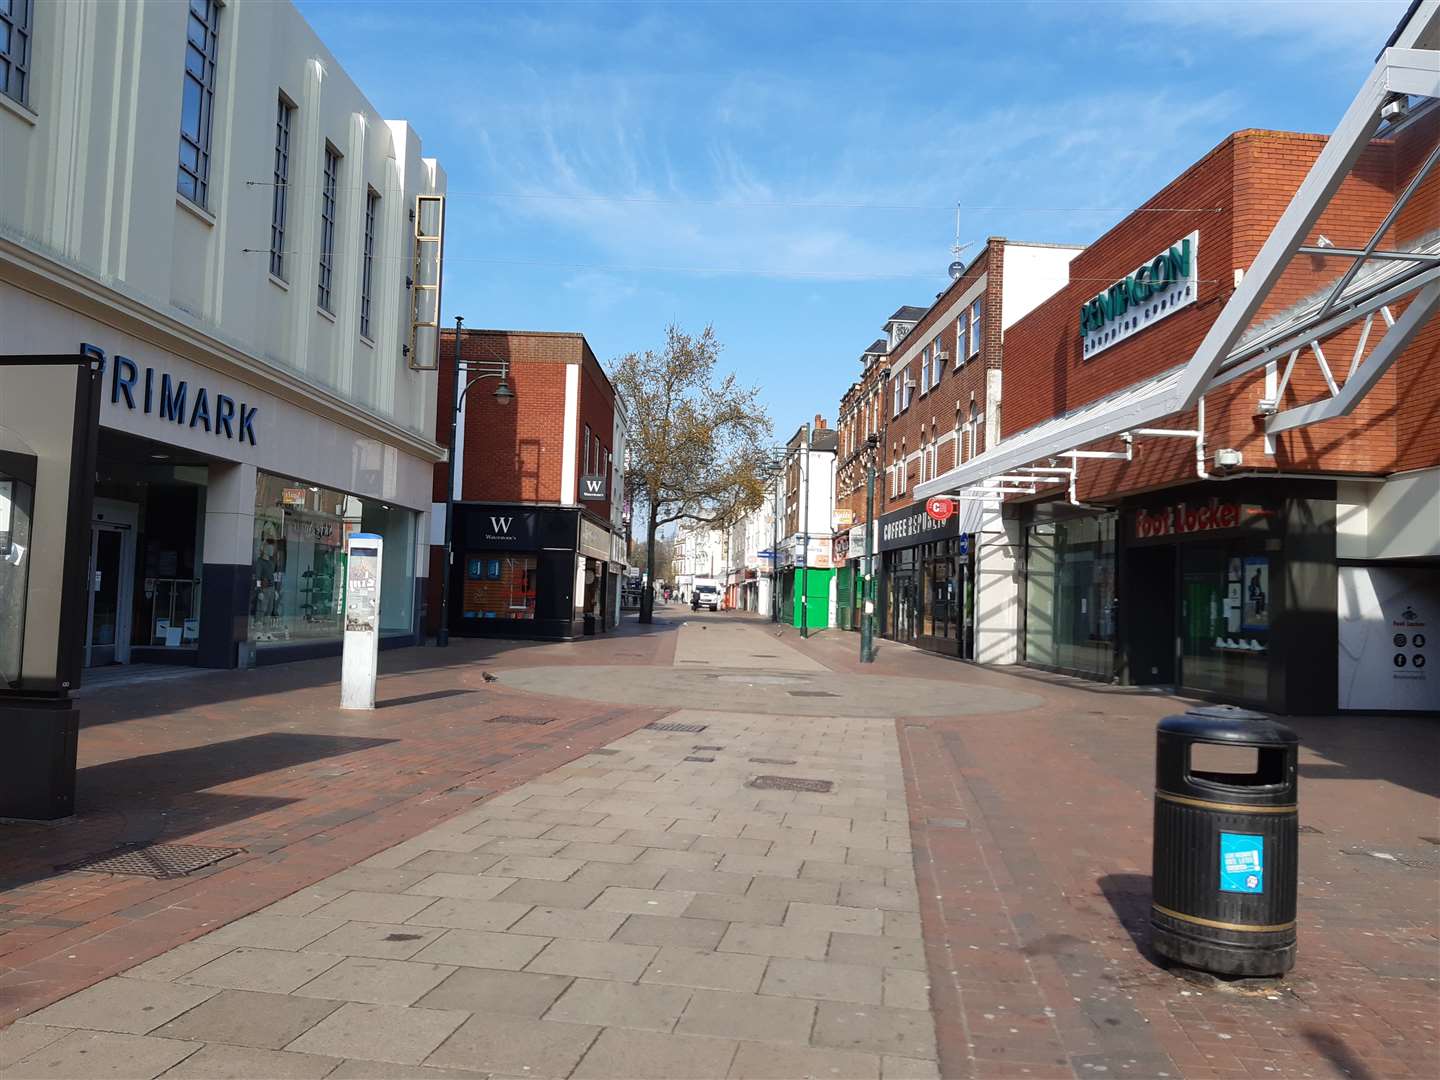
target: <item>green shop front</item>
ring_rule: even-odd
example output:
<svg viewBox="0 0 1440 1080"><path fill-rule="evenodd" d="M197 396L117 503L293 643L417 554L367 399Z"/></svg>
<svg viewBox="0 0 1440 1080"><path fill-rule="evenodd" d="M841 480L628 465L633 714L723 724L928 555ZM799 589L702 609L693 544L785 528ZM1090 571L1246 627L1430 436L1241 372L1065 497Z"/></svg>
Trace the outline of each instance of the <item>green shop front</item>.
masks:
<svg viewBox="0 0 1440 1080"><path fill-rule="evenodd" d="M779 569L780 615L782 621L799 629L803 617L809 630L824 629L830 626L830 603L835 574L832 563L832 539L828 536L804 538L798 536L782 544Z"/></svg>

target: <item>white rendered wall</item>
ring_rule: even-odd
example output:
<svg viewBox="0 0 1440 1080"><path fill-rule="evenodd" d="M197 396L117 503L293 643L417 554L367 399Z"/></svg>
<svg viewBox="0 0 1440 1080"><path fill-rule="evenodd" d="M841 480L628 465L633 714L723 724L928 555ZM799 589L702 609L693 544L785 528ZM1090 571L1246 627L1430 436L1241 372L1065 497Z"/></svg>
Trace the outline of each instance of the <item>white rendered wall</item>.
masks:
<svg viewBox="0 0 1440 1080"><path fill-rule="evenodd" d="M981 519L976 557L975 658L980 663L1012 664L1019 660L1019 600L1022 551L1019 522L1001 519L999 510L986 510Z"/></svg>
<svg viewBox="0 0 1440 1080"><path fill-rule="evenodd" d="M1007 329L1069 282L1069 262L1085 248L1078 246L1035 245L1007 242L1004 247L1002 311L1001 315L1002 331Z"/></svg>
<svg viewBox="0 0 1440 1080"><path fill-rule="evenodd" d="M29 109L0 108L0 282L7 281L75 308L124 308L129 317L193 335L195 360L211 349L274 369L298 385L316 388L379 433L390 427L433 443L436 375L411 371L400 350L409 337L410 295L404 283L413 262L412 206L417 193L444 192L445 174L434 161L421 159L419 139L406 123L383 121L290 2L229 3L220 10L208 205L201 211L175 192L187 5L159 0L118 3L46 0L35 5ZM291 129L286 283L270 277L269 256L277 98L283 92L296 106ZM318 311L319 189L327 140L343 155L338 190L332 318ZM361 242L366 190L381 195L373 274L370 340L359 334ZM72 351L79 343L56 340L50 351Z"/></svg>

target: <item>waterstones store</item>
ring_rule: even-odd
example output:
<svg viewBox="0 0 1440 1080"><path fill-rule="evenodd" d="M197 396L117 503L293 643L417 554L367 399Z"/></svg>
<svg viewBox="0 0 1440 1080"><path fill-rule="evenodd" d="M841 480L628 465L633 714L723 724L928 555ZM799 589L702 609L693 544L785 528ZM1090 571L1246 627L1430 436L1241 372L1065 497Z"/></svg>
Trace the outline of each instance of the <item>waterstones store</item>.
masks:
<svg viewBox="0 0 1440 1080"><path fill-rule="evenodd" d="M418 629L417 570L433 460L419 435L380 438L381 422L342 424L347 409L338 399L292 376L214 368L66 312L65 345L48 353L80 351L101 364L102 385L84 610L77 615L83 626L83 667L90 669L141 662L226 668L337 654L342 645L346 539L354 532L380 533L386 540L381 609L382 647L414 643Z"/></svg>

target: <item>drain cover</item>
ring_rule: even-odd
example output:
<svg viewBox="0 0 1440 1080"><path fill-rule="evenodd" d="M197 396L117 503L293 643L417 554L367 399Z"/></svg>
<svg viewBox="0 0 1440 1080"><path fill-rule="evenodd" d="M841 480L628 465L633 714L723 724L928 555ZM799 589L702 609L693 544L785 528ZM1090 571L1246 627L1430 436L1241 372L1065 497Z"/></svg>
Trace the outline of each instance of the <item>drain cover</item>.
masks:
<svg viewBox="0 0 1440 1080"><path fill-rule="evenodd" d="M794 759L786 759L763 757L753 757L748 760L753 763L777 765L793 765L798 762Z"/></svg>
<svg viewBox="0 0 1440 1080"><path fill-rule="evenodd" d="M722 746L705 746L697 745L692 747L692 751L721 751L725 748Z"/></svg>
<svg viewBox="0 0 1440 1080"><path fill-rule="evenodd" d="M520 724L537 726L544 725L554 722L555 717L541 716L522 716L505 714L486 719L485 723L497 723Z"/></svg>
<svg viewBox="0 0 1440 1080"><path fill-rule="evenodd" d="M613 755L617 755L621 753L621 751L617 749L601 748L590 751L590 753L598 755L604 755L608 756Z"/></svg>
<svg viewBox="0 0 1440 1080"><path fill-rule="evenodd" d="M691 733L699 733L706 730L707 725L701 724L691 724L667 722L657 722L646 725L647 730L666 732Z"/></svg>
<svg viewBox="0 0 1440 1080"><path fill-rule="evenodd" d="M757 789L778 790L817 793L828 793L832 791L834 783L828 780L763 775L753 778L746 786Z"/></svg>
<svg viewBox="0 0 1440 1080"><path fill-rule="evenodd" d="M712 757L695 755L684 756L683 760L689 762L695 762L712 763L716 760Z"/></svg>
<svg viewBox="0 0 1440 1080"><path fill-rule="evenodd" d="M225 859L244 852L243 848L210 847L206 846L139 843L132 843L62 866L57 869L125 874L162 879L184 876Z"/></svg>
<svg viewBox="0 0 1440 1080"><path fill-rule="evenodd" d="M813 697L817 698L824 697L829 698L838 697L839 695L835 693L826 691L804 690L791 690L786 692L791 696L802 697Z"/></svg>
<svg viewBox="0 0 1440 1080"><path fill-rule="evenodd" d="M750 654L754 658L778 658L778 654Z"/></svg>

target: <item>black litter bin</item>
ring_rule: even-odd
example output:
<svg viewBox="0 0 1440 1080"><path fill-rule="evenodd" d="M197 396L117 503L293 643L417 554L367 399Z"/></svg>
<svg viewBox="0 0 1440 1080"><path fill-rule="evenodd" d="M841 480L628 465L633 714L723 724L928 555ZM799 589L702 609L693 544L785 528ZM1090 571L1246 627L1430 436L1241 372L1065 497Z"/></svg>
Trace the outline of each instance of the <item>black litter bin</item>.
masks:
<svg viewBox="0 0 1440 1080"><path fill-rule="evenodd" d="M1228 706L1206 706L1163 719L1157 729L1151 926L1154 951L1182 965L1223 975L1249 977L1282 975L1295 964L1298 864L1297 765L1298 737L1292 730L1257 713ZM1246 758L1243 770L1222 758Z"/></svg>

